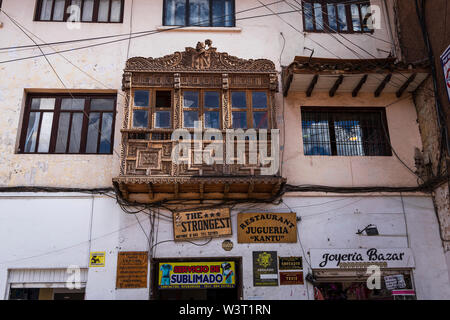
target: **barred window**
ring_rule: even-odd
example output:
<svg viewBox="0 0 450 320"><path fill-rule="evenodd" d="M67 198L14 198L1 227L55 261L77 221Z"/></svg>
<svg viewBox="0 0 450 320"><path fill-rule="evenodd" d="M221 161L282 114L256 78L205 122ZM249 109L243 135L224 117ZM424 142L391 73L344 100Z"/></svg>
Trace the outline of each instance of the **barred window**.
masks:
<svg viewBox="0 0 450 320"><path fill-rule="evenodd" d="M373 30L368 25L368 21L371 16L370 1L354 1L356 2L337 0L307 0L302 1L303 5L304 30L312 32L329 32L352 33L372 32Z"/></svg>
<svg viewBox="0 0 450 320"><path fill-rule="evenodd" d="M302 107L302 129L304 149L304 155L311 155L344 156L392 156L390 145L386 117L384 108L316 108L308 108Z"/></svg>

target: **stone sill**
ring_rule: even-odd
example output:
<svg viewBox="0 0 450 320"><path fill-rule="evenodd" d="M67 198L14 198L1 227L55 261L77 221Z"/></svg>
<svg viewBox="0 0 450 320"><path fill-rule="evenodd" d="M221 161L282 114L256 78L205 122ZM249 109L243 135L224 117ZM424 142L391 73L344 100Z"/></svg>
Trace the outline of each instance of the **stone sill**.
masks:
<svg viewBox="0 0 450 320"><path fill-rule="evenodd" d="M167 31L178 32L176 31L185 32L230 32L237 33L242 31L242 28L236 27L188 27L166 26L158 26L157 29L159 31Z"/></svg>

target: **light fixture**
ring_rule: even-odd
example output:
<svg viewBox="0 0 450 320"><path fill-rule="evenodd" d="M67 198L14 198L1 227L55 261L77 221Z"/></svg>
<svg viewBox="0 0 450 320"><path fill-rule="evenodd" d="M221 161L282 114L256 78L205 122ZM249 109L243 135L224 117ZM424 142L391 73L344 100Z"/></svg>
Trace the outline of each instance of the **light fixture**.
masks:
<svg viewBox="0 0 450 320"><path fill-rule="evenodd" d="M376 226L372 224L368 224L363 230L359 230L358 228L358 232L356 234L360 235L365 231L367 236L374 236L379 235L379 234L378 230Z"/></svg>

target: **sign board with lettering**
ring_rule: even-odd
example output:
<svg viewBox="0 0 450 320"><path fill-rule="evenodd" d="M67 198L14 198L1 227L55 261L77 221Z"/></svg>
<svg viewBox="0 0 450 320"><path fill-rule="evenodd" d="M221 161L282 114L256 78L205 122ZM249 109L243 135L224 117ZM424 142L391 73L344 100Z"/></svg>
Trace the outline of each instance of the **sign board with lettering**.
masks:
<svg viewBox="0 0 450 320"><path fill-rule="evenodd" d="M296 213L238 213L238 243L293 243L297 242L297 228Z"/></svg>
<svg viewBox="0 0 450 320"><path fill-rule="evenodd" d="M304 285L303 272L280 272L280 285Z"/></svg>
<svg viewBox="0 0 450 320"><path fill-rule="evenodd" d="M450 101L450 46L449 46L440 57L444 75L445 87L446 88L449 101Z"/></svg>
<svg viewBox="0 0 450 320"><path fill-rule="evenodd" d="M91 252L90 255L90 261L89 266L92 267L105 267L105 252Z"/></svg>
<svg viewBox="0 0 450 320"><path fill-rule="evenodd" d="M311 265L312 269L355 269L366 268L372 265L376 265L382 268L413 268L415 267L412 251L408 248L400 248L384 249L374 248L362 249L310 249Z"/></svg>
<svg viewBox="0 0 450 320"><path fill-rule="evenodd" d="M389 290L402 289L406 288L406 285L404 277L402 274L397 274L399 275L394 275L386 276L384 277L386 288Z"/></svg>
<svg viewBox="0 0 450 320"><path fill-rule="evenodd" d="M175 212L173 216L174 240L178 241L196 239L225 236L232 235L230 209L228 208L219 208L221 209L201 210L197 211Z"/></svg>
<svg viewBox="0 0 450 320"><path fill-rule="evenodd" d="M254 251L253 254L253 280L254 286L278 286L278 280L277 257L277 251Z"/></svg>
<svg viewBox="0 0 450 320"><path fill-rule="evenodd" d="M118 258L116 280L116 289L135 288L147 288L148 260L148 252L118 252Z"/></svg>
<svg viewBox="0 0 450 320"><path fill-rule="evenodd" d="M303 269L302 264L302 257L279 257L279 270L301 270Z"/></svg>
<svg viewBox="0 0 450 320"><path fill-rule="evenodd" d="M211 288L215 289L220 288L234 288L236 285L236 270L234 261L218 261L214 262L160 262L158 265L158 270L159 274L158 279L158 287L161 289L204 289Z"/></svg>

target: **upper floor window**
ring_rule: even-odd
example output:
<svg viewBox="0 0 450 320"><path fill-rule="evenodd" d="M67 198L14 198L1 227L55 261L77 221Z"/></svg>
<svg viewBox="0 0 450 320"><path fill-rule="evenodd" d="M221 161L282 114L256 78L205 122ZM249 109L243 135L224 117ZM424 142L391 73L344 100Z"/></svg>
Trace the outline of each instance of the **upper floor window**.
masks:
<svg viewBox="0 0 450 320"><path fill-rule="evenodd" d="M345 156L392 156L389 140L386 117L384 108L323 108L315 107L308 108L302 107L302 127L304 150L304 155Z"/></svg>
<svg viewBox="0 0 450 320"><path fill-rule="evenodd" d="M192 26L215 27L235 27L235 13L234 0L164 0L164 15L163 22L165 26Z"/></svg>
<svg viewBox="0 0 450 320"><path fill-rule="evenodd" d="M113 154L113 139L116 103L116 98L112 95L82 95L78 94L68 95L34 94L28 96L25 109L19 153L91 154Z"/></svg>
<svg viewBox="0 0 450 320"><path fill-rule="evenodd" d="M368 25L368 20L371 16L370 5L370 1L359 1L355 2L338 0L306 0L301 2L303 3L303 10L304 30L314 32L330 32L353 33L372 32L373 30Z"/></svg>
<svg viewBox="0 0 450 320"><path fill-rule="evenodd" d="M154 90L148 89L144 90L136 89L134 92L133 105L132 128L172 128L172 91L169 89L158 89Z"/></svg>
<svg viewBox="0 0 450 320"><path fill-rule="evenodd" d="M40 21L67 21L69 17L74 18L75 21L88 22L102 22L119 23L123 21L124 0L37 0L35 20Z"/></svg>

